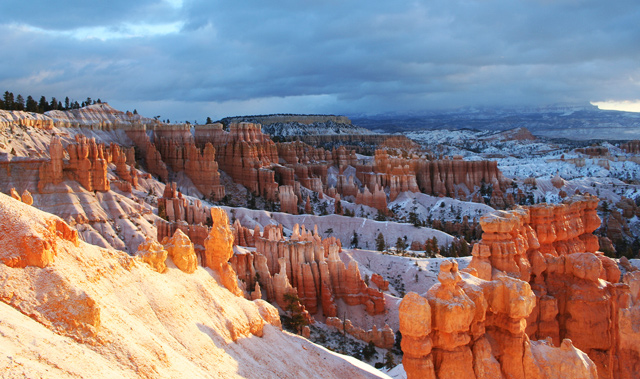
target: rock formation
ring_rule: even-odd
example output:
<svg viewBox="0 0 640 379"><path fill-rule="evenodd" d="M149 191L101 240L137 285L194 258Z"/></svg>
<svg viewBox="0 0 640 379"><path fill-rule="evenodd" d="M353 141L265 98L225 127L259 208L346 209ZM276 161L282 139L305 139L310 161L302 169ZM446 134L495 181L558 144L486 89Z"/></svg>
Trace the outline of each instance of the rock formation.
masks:
<svg viewBox="0 0 640 379"><path fill-rule="evenodd" d="M576 377L597 379L595 364L583 353L575 349L569 339L563 340L561 348L530 341L525 331L527 317L532 311L536 303L536 297L527 282L507 276L496 270L495 278L491 281L462 279L455 261L446 261L441 264L438 282L426 294L426 298L411 292L402 301L400 307L400 330L402 334L403 363L408 378L562 378L561 373L572 373ZM555 352L564 359L546 359Z"/></svg>
<svg viewBox="0 0 640 379"><path fill-rule="evenodd" d="M230 229L228 217L223 209L214 207L211 210L211 217L213 224L208 236L204 242L205 249L202 262L204 266L210 268L219 275L222 285L236 295L241 296L242 292L238 286L238 279L234 270L228 262L233 254L233 235Z"/></svg>
<svg viewBox="0 0 640 379"><path fill-rule="evenodd" d="M335 328L342 333L346 332L354 337L367 343L372 342L377 347L384 349L391 349L395 342L395 336L393 330L386 324L383 329L379 330L375 325L370 329L365 331L364 329L354 326L350 320L346 319L344 321L337 317L329 317L325 320L327 325Z"/></svg>
<svg viewBox="0 0 640 379"><path fill-rule="evenodd" d="M472 261L464 271L475 276L461 281L457 269L449 264L441 266L440 283L427 292L428 309L418 295L408 295L401 306L400 316L407 371L410 377L415 376L419 369L433 370L435 377L448 377L453 374L463 377L505 377L516 378L539 377L555 377L559 371L577 377L597 377L614 379L635 377L635 369L640 363L637 347L631 347L629 335L621 331L640 316L640 310L628 300L634 297L632 276L625 276L626 283L620 283L620 272L616 262L597 251L597 238L591 234L599 225L599 219L595 211L598 201L595 197L575 195L559 205L541 204L508 212L498 211L480 220L484 233L482 241L474 246ZM442 313L443 326L438 329L438 311L443 297L446 311L457 307L461 310L455 316ZM420 308L424 319L433 329L412 325ZM455 366L447 363L450 356L459 363ZM453 320L466 315L458 325ZM441 340L443 352L437 351ZM441 329L450 334L439 334ZM419 346L433 347L420 350ZM476 307L472 312L465 310ZM458 371L464 365L464 372Z"/></svg>
<svg viewBox="0 0 640 379"><path fill-rule="evenodd" d="M193 141L189 130L184 131L177 136L168 134L171 130L165 130L161 132L157 130L156 145L161 155L171 169L175 172L184 172L191 180L200 193L209 199L216 201L221 200L225 194L224 186L220 185L220 175L218 171L218 164L215 160L215 149L211 143L207 142L202 150L198 149ZM189 136L181 135L185 133Z"/></svg>
<svg viewBox="0 0 640 379"><path fill-rule="evenodd" d="M147 263L152 269L160 273L166 272L167 268L165 263L168 253L165 249L162 244L158 243L158 242L148 238L144 243L140 244L136 253L136 256L140 258L143 262Z"/></svg>
<svg viewBox="0 0 640 379"><path fill-rule="evenodd" d="M294 188L291 186L280 186L278 191L279 193L280 207L280 211L296 215L298 213L297 209L298 197L294 193Z"/></svg>
<svg viewBox="0 0 640 379"><path fill-rule="evenodd" d="M339 257L340 246L335 238L321 240L317 233L296 226L290 239L284 239L281 227L266 227L261 236L257 228L253 234L256 248L255 253L236 255L231 261L240 279L246 283L246 288L254 288L257 278L266 300L279 302L287 291L295 290L306 310L313 315L321 309L324 316L333 317L337 316L335 300L340 298L349 306L363 305L366 312L373 315L385 313L385 300L381 291L369 287L361 277L357 264L351 261L347 267Z"/></svg>
<svg viewBox="0 0 640 379"><path fill-rule="evenodd" d="M187 273L194 273L197 267L197 257L193 245L186 234L179 229L174 234L164 245L168 255L179 269Z"/></svg>

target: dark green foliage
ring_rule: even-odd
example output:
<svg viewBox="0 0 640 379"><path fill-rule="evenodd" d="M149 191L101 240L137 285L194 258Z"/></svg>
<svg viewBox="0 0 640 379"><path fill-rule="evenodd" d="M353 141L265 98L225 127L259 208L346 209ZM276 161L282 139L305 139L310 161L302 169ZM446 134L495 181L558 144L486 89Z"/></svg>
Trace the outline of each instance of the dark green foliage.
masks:
<svg viewBox="0 0 640 379"><path fill-rule="evenodd" d="M356 231L354 231L351 241L351 247L356 249L359 248L359 244L358 235Z"/></svg>
<svg viewBox="0 0 640 379"><path fill-rule="evenodd" d="M380 232L376 238L375 243L376 241L376 250L381 252L385 250L386 246L386 242L384 237L382 233Z"/></svg>
<svg viewBox="0 0 640 379"><path fill-rule="evenodd" d="M390 369L396 366L395 360L393 355L391 351L389 349L385 355L384 366L385 368Z"/></svg>
<svg viewBox="0 0 640 379"><path fill-rule="evenodd" d="M366 347L362 350L363 357L368 361L376 354L376 351L375 346L371 340Z"/></svg>
<svg viewBox="0 0 640 379"><path fill-rule="evenodd" d="M0 109L12 111L24 111L36 113L43 113L52 110L63 110L78 109L82 106L76 101L71 101L69 97L65 97L64 103L54 98L53 96L49 102L45 96L40 97L39 101L36 101L30 94L25 98L20 94L15 95L11 92L5 91L0 102ZM103 102L99 99L96 101L92 101L90 97L81 105L84 106ZM134 110L134 115L138 112Z"/></svg>
<svg viewBox="0 0 640 379"><path fill-rule="evenodd" d="M293 293L288 293L284 295L284 299L286 304L285 310L288 314L282 319L285 326L291 329L296 331L297 333L301 333L303 327L309 324L303 313L303 307L301 306L299 297Z"/></svg>
<svg viewBox="0 0 640 379"><path fill-rule="evenodd" d="M406 253L406 250L408 246L406 240L406 235L404 238L398 237L398 238L395 245L396 251L396 253L401 254L402 254Z"/></svg>

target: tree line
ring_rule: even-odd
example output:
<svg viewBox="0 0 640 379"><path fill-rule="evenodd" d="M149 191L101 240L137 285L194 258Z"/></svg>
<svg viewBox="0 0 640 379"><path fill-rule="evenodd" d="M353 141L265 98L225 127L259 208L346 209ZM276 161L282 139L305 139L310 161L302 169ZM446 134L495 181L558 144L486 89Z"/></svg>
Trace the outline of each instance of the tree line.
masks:
<svg viewBox="0 0 640 379"><path fill-rule="evenodd" d="M38 102L30 95L25 98L19 93L16 97L11 91L5 91L0 101L0 109L11 111L22 111L38 113L43 113L52 110L63 110L78 109L85 106L103 102L99 99L93 100L89 97L80 103L77 101L72 100L68 97L65 97L64 101L60 101L53 97L49 100L44 96L41 96Z"/></svg>

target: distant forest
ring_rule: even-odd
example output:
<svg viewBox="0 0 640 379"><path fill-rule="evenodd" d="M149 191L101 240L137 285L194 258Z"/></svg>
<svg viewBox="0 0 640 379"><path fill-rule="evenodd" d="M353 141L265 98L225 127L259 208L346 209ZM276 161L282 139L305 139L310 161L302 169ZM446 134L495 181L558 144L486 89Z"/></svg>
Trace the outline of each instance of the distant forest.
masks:
<svg viewBox="0 0 640 379"><path fill-rule="evenodd" d="M17 111L22 111L40 113L52 110L63 110L78 109L85 106L103 102L99 99L97 100L93 100L89 97L81 103L70 100L68 96L62 101L57 100L54 96L50 101L44 96L39 97L41 98L37 101L30 95L25 98L20 94L16 96L11 92L5 91L0 102L0 110Z"/></svg>

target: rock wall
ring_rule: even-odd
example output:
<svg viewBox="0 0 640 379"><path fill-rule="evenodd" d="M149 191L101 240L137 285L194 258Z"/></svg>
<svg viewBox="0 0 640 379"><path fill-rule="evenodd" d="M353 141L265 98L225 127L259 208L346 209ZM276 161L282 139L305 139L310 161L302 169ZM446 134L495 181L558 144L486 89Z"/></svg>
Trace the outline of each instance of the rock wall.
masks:
<svg viewBox="0 0 640 379"><path fill-rule="evenodd" d="M105 155L105 148L103 144L96 144L95 138L88 139L82 135L76 135L76 143L69 144L66 149L68 151L69 159L67 163L63 161L64 150L61 143L57 137L52 138L50 149L51 160L42 164L39 171L40 175L38 186L40 192L44 191L45 186L49 183L57 184L64 180L63 171L69 179L78 181L87 191L107 191L111 188L107 176L107 167L110 157Z"/></svg>
<svg viewBox="0 0 640 379"><path fill-rule="evenodd" d="M451 159L427 160L419 160L416 165L416 177L418 185L423 193L434 195L442 195L451 197L455 197L457 193L457 186L464 184L469 191L473 191L474 187L480 187L482 183L491 184L496 188L501 186L503 181L502 175L497 166L497 161L465 161L460 157L455 157Z"/></svg>
<svg viewBox="0 0 640 379"><path fill-rule="evenodd" d="M474 246L472 261L461 276L454 264L441 265L440 283L428 291L426 299L414 294L406 296L399 311L408 378L417 377L418 370L433 370L434 377L490 377L523 378L582 377L615 379L636 377L640 359L637 334L620 331L640 318L640 311L633 299L636 273L628 273L620 283L620 271L616 262L597 251L597 239L592 233L600 224L595 210L599 199L587 195L570 197L561 205L541 204L508 212L498 211L479 220L484 232L482 241ZM445 314L437 311L444 301ZM460 310L450 314L446 313L457 306ZM438 314L442 315L443 324L439 327ZM448 363L451 359L460 362L457 366ZM429 345L429 349L420 348Z"/></svg>
<svg viewBox="0 0 640 379"><path fill-rule="evenodd" d="M498 272L492 281L470 278L463 280L455 261L446 261L441 264L437 283L423 296L411 292L401 301L399 313L402 337L403 363L408 378L568 378L597 378L596 366L583 352L573 347L571 340L564 339L561 347L553 347L550 342L531 341L525 332L526 318L532 311L536 303L536 297L528 283Z"/></svg>
<svg viewBox="0 0 640 379"><path fill-rule="evenodd" d="M215 159L216 150L211 143L207 142L202 150L198 149L191 136L190 131L188 136L181 135L185 132L175 135L170 134L168 129L156 137L156 146L166 164L175 172L184 172L191 180L197 189L206 197L215 201L221 200L225 195L225 190L224 186L220 184L220 174L218 171L218 164Z"/></svg>
<svg viewBox="0 0 640 379"><path fill-rule="evenodd" d="M244 281L248 290L255 287L257 278L264 297L284 309L283 296L290 287L295 290L306 310L312 315L321 310L324 316L336 317L336 299L341 299L349 306L364 305L366 311L370 316L385 313L385 300L382 292L366 285L355 262L351 262L348 267L340 260L339 253L341 247L336 239L321 240L317 233L296 226L290 239L285 239L282 234L282 225L278 227L266 227L261 236L258 230L254 231L253 239L256 247L255 252L248 254L236 255L232 262L238 273L240 279Z"/></svg>

